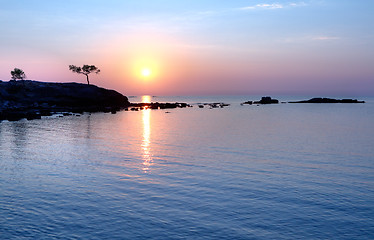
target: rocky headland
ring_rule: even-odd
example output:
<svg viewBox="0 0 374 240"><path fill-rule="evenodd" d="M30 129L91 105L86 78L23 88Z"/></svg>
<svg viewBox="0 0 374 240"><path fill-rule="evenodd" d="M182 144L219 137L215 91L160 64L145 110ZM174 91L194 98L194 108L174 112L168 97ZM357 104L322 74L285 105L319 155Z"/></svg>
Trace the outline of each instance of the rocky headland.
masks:
<svg viewBox="0 0 374 240"><path fill-rule="evenodd" d="M115 112L131 105L127 97L115 91L102 88L92 85L76 83L54 83L25 80L21 81L12 81L4 82L0 81L0 120L6 120L15 121L25 118L29 120L41 118L41 116L48 116L57 113L66 113L70 112L74 113L93 112Z"/></svg>

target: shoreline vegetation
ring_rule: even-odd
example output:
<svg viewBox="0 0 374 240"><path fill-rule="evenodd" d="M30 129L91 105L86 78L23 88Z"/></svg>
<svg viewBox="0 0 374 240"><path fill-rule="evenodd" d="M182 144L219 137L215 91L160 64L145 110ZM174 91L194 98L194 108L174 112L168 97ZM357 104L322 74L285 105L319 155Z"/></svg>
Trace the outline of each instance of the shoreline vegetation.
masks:
<svg viewBox="0 0 374 240"><path fill-rule="evenodd" d="M23 119L31 120L35 119L39 119L43 116L50 116L56 114L62 114L59 116L78 115L85 113L102 112L106 113L110 112L114 114L118 111L122 110L127 111L137 111L147 109L164 109L183 108L194 107L187 103L161 103L157 102L145 103L130 103L127 97L116 91L98 87L94 85L83 84L79 83L55 83L26 80L17 81L12 80L7 82L0 81L0 120L17 121ZM287 102L289 103L366 103L355 99L313 98L309 100L295 101ZM240 104L242 105L251 105L278 104L279 101L270 97L263 97L258 101L247 101ZM196 105L200 108L206 107L210 109L227 107L229 104L218 102L216 103L200 103Z"/></svg>

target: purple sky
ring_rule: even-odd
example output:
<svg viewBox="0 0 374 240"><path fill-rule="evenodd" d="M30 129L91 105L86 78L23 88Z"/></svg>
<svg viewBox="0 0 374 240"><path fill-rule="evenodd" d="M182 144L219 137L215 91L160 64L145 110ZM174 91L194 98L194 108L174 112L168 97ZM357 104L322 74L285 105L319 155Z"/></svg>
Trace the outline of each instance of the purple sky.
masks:
<svg viewBox="0 0 374 240"><path fill-rule="evenodd" d="M67 1L26 0L12 1L0 0L0 55L0 79L6 81L10 79L10 71L16 67L23 69L29 79L54 82L85 82L84 76L71 73L68 69L69 65L96 64L101 70L100 75L91 75L91 82L96 85L117 90L126 95L193 95L216 94L293 94L354 95L374 95L374 1L329 0L291 1L212 1L174 1L170 0L142 1L95 0Z"/></svg>

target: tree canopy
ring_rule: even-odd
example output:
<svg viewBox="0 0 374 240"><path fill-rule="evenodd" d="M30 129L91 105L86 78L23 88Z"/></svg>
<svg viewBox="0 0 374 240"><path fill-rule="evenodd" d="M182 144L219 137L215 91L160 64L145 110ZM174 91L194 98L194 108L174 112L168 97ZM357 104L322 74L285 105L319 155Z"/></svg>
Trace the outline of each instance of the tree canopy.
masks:
<svg viewBox="0 0 374 240"><path fill-rule="evenodd" d="M99 69L94 65L83 65L83 67L78 67L74 65L69 65L69 70L76 73L85 75L88 85L90 84L89 81L89 76L87 76L91 73L96 73L96 74L100 73L100 69Z"/></svg>
<svg viewBox="0 0 374 240"><path fill-rule="evenodd" d="M27 77L26 76L23 70L22 70L18 68L14 68L13 72L12 70L11 72L11 76L13 77L10 77L14 80L21 79L19 80L23 80Z"/></svg>

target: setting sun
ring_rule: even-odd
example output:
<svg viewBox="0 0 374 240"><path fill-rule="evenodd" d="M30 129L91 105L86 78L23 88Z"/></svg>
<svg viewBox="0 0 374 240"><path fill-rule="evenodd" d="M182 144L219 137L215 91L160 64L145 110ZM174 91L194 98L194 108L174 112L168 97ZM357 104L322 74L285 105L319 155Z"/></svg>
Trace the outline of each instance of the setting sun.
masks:
<svg viewBox="0 0 374 240"><path fill-rule="evenodd" d="M143 68L141 71L141 75L144 77L149 77L151 74L151 70L148 68Z"/></svg>

